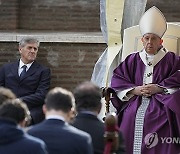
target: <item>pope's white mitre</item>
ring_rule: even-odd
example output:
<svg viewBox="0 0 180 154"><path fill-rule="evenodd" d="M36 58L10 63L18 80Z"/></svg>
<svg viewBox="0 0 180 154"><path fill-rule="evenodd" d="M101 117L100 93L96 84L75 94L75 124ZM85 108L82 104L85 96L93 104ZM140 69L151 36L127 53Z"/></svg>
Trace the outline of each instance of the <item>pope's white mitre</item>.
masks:
<svg viewBox="0 0 180 154"><path fill-rule="evenodd" d="M152 7L146 11L142 17L141 18L139 23L140 29L142 36L147 33L152 33L158 35L161 39L162 37L166 31L167 29L167 25L166 20L163 14L162 13L157 7L154 6Z"/></svg>

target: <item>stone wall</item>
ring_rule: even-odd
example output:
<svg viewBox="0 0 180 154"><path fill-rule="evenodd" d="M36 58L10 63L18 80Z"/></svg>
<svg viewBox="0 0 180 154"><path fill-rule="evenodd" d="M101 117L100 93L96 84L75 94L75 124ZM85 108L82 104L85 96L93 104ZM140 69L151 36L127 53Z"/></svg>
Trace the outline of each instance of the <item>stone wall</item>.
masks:
<svg viewBox="0 0 180 154"><path fill-rule="evenodd" d="M19 0L0 0L0 30L16 30L18 27L19 18L18 20L19 9Z"/></svg>
<svg viewBox="0 0 180 154"><path fill-rule="evenodd" d="M85 80L90 80L94 65L97 60L106 47L105 42L90 42L94 39L93 35L88 36L89 41L83 42L69 41L69 37L75 35L74 32L100 32L99 11L99 0L0 0L0 30L9 31L8 38L0 34L0 66L5 63L13 61L19 57L17 50L17 41L11 41L9 38L14 37L12 31L28 31L30 34L34 31L40 31L45 33L50 32L54 33L61 32L69 33L68 37L62 36L60 42L46 40L45 42L41 43L38 59L39 62L51 68L52 74L52 82L51 87L57 86L61 86L72 90L77 84ZM155 5L160 8L169 22L173 21L180 22L180 4L179 0L147 0L146 10L153 5ZM53 34L52 38L61 37Z"/></svg>
<svg viewBox="0 0 180 154"><path fill-rule="evenodd" d="M0 25L0 30L14 30L18 29L31 30L41 30L58 31L56 30L63 31L91 31L100 31L99 12L99 0L0 0L0 14L1 12L0 20L1 24Z"/></svg>
<svg viewBox="0 0 180 154"><path fill-rule="evenodd" d="M18 41L14 33L19 32L24 32L23 36L28 35L34 35L33 32L41 32L42 36L48 34L48 38L45 42L42 38L40 38L41 44L37 60L41 63L51 68L52 76L51 87L60 86L67 88L71 90L79 83L85 80L90 80L94 65L97 60L106 47L105 43L101 41L100 43L93 37L100 37L93 34L93 32L99 32L100 35L99 6L99 0L0 0L0 14L1 12L0 21L0 30L8 32L8 33L5 37L3 33L0 34L0 67L5 63L13 61L19 58L18 49ZM90 32L84 35L79 42L75 37L72 41L72 36L77 36L81 35L80 32ZM56 35L60 32L60 35ZM84 43L83 38L85 41Z"/></svg>
<svg viewBox="0 0 180 154"><path fill-rule="evenodd" d="M50 68L51 70L51 87L61 86L70 90L73 90L77 84L83 81L90 80L94 65L97 60L101 54L104 50L106 46L105 44L86 43L80 44L82 43L71 43L47 42L43 42L40 46L37 59L40 63ZM15 61L15 60L19 58L18 46L18 42L0 42L0 66L1 66L6 63Z"/></svg>

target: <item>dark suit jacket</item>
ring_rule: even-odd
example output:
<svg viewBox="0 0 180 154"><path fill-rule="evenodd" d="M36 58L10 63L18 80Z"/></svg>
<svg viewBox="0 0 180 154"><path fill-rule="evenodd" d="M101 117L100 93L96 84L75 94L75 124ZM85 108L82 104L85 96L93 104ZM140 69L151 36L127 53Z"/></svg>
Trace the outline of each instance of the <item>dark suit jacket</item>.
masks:
<svg viewBox="0 0 180 154"><path fill-rule="evenodd" d="M18 74L19 61L17 61L17 62L5 64L4 66L0 68L0 86L2 86L10 89L15 93L17 97L23 100L27 105L30 110L32 118L34 123L37 123L43 119L42 108L42 104L43 106L45 96L47 93L49 89L50 85L50 69L47 68L41 65L35 61L33 63L29 69L26 73L24 77L20 80L20 78Z"/></svg>
<svg viewBox="0 0 180 154"><path fill-rule="evenodd" d="M75 119L73 123L72 124L73 126L90 134L92 138L93 146L94 150L94 154L103 154L105 145L104 135L105 133L105 127L104 123L97 118L97 116L91 114L85 113L78 113L78 114ZM120 131L119 133L119 147L117 151L116 150L116 154L125 154L125 149L123 136L122 135Z"/></svg>
<svg viewBox="0 0 180 154"><path fill-rule="evenodd" d="M85 132L81 131L70 125L61 120L55 119L50 119L48 120L44 120L43 122L33 126L28 131L29 134L33 136L37 137L41 139L46 143L49 154L91 154L93 153L92 148L91 139L90 135Z"/></svg>
<svg viewBox="0 0 180 154"><path fill-rule="evenodd" d="M72 124L73 126L90 134L91 135L94 149L94 153L97 154L102 154L104 150L104 134L105 128L104 123L100 121L97 117L97 116L91 114L83 113L79 113L76 117L73 123Z"/></svg>

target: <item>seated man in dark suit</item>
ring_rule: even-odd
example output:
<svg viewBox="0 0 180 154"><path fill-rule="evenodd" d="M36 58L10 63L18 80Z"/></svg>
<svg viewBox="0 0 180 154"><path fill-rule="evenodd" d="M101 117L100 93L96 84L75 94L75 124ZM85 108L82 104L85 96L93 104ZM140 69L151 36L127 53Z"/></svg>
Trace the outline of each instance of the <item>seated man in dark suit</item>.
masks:
<svg viewBox="0 0 180 154"><path fill-rule="evenodd" d="M30 114L26 104L17 99L9 99L4 102L0 107L0 154L45 154L47 153L45 145L45 143L41 140L37 138L31 136L23 132L23 130L18 126L20 126L24 127L29 118Z"/></svg>
<svg viewBox="0 0 180 154"><path fill-rule="evenodd" d="M92 148L92 144L90 135L72 126L67 123L71 120L74 114L75 107L75 103L73 94L71 92L59 87L57 87L48 92L48 93L45 100L45 105L43 106L43 110L46 116L46 120L36 125L32 126L33 127L28 130L28 133L45 141L46 144L48 149L49 154L92 154L93 152Z"/></svg>
<svg viewBox="0 0 180 154"><path fill-rule="evenodd" d="M19 43L19 50L21 57L18 61L11 63L6 64L0 68L0 86L2 86L11 89L14 94L20 99L27 104L28 107L31 113L32 119L32 124L38 123L44 119L44 116L42 110L42 106L44 102L45 95L47 94L50 84L50 69L43 66L36 62L36 57L38 52L39 44L40 44L38 40L34 38L30 37L24 37Z"/></svg>

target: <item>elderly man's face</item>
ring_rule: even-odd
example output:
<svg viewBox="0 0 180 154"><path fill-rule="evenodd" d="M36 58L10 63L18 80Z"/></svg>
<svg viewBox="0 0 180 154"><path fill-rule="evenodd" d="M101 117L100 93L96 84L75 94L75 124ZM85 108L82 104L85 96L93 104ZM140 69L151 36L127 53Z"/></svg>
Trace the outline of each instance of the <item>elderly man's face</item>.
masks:
<svg viewBox="0 0 180 154"><path fill-rule="evenodd" d="M29 43L24 46L20 46L19 49L21 56L22 61L26 64L33 62L36 58L38 50L38 44L36 43Z"/></svg>
<svg viewBox="0 0 180 154"><path fill-rule="evenodd" d="M160 49L162 42L163 42L161 38L154 34L148 33L149 34L145 34L142 38L143 45L146 52L150 54L156 54L159 49Z"/></svg>

